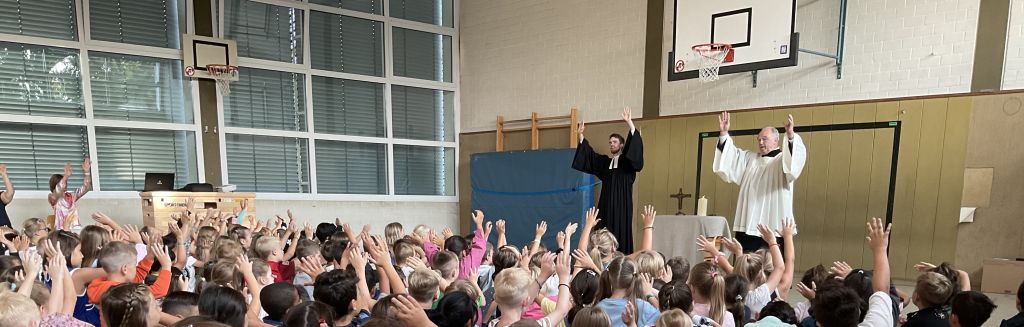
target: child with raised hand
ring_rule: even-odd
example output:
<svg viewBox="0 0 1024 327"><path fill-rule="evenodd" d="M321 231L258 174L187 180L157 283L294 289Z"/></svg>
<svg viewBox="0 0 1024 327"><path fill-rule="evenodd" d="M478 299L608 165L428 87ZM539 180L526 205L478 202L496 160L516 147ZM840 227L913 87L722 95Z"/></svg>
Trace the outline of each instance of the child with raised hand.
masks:
<svg viewBox="0 0 1024 327"><path fill-rule="evenodd" d="M91 159L85 158L82 164L84 175L83 184L73 193L67 191L68 178L72 175L73 170L69 162L64 166L64 174L55 174L50 177L49 184L50 192L48 195L49 204L53 207L55 219L54 222L55 229L68 230L77 230L81 226L77 209L77 201L91 190Z"/></svg>
<svg viewBox="0 0 1024 327"><path fill-rule="evenodd" d="M89 283L87 292L90 303L100 304L102 295L110 288L119 284L131 282L136 283L143 282L153 263L154 257L161 265L161 269L155 282L150 287L151 295L155 298L163 297L169 289L171 276L171 260L159 236L153 236L150 241L148 254L136 264L136 250L133 246L123 242L117 241L107 243L99 253L99 263L107 275L96 279Z"/></svg>
<svg viewBox="0 0 1024 327"><path fill-rule="evenodd" d="M484 229L484 213L480 210L475 210L472 217L475 228L472 241L468 242L463 236L455 235L451 236L445 235L444 249L452 252L456 254L458 258L458 266L457 279L465 279L474 274L480 267L486 247L486 242L487 236L484 231L490 231L490 228ZM437 249L432 248L435 252L432 254L428 247L424 247L427 258L433 258ZM450 233L447 229L445 233Z"/></svg>
<svg viewBox="0 0 1024 327"><path fill-rule="evenodd" d="M558 297L555 311L535 321L542 327L554 326L563 320L570 307L568 286L570 265L568 252L564 251L558 255L552 253L546 254L543 258L539 276L534 276L529 270L521 268L510 268L503 270L495 277L495 302L502 313L501 318L490 321L486 326L491 327L504 327L509 326L520 321L522 314L540 293L541 280L545 280L554 272L559 276ZM557 263L553 262L557 256Z"/></svg>
<svg viewBox="0 0 1024 327"><path fill-rule="evenodd" d="M872 280L872 288L874 292L869 299L869 308L864 318L858 325L860 305L860 298L854 290L840 285L822 287L816 292L812 307L813 316L819 326L824 327L843 326L886 327L894 326L893 309L892 299L888 293L890 286L890 270L887 252L891 225L884 226L881 219L873 218L868 224L868 244L873 254L874 268L874 276Z"/></svg>
<svg viewBox="0 0 1024 327"><path fill-rule="evenodd" d="M758 229L761 233L762 238L768 243L772 262L775 267L769 276L765 276L763 264L748 264L753 255L747 254L737 260L736 270L742 275L746 275L750 283L751 289L745 298L745 304L753 312L756 320L758 314L772 299L773 292L784 299L791 285L793 273L795 257L793 241L793 237L795 230L795 225L793 219L785 219L782 232L784 242L786 259L784 259L774 234L767 226L758 224ZM779 263L784 263L784 269L779 269Z"/></svg>
<svg viewBox="0 0 1024 327"><path fill-rule="evenodd" d="M603 310L609 315L613 326L626 327L629 321L623 321L622 316L623 311L630 305L635 306L637 323L644 326L654 324L660 315L657 304L657 297L653 293L652 289L653 277L639 272L639 268L633 259L626 257L613 259L607 269L601 274L597 306Z"/></svg>
<svg viewBox="0 0 1024 327"><path fill-rule="evenodd" d="M323 302L334 308L334 326L357 326L369 320L369 310L373 304L365 279L365 259L353 248L346 252L353 268L351 272L343 268L336 269L316 276L313 298L317 301Z"/></svg>

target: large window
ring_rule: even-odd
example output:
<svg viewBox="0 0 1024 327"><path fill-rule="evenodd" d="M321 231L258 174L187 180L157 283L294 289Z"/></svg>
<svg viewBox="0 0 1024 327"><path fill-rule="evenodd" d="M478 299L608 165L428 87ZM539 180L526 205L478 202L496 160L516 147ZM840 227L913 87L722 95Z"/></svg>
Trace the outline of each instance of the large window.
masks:
<svg viewBox="0 0 1024 327"><path fill-rule="evenodd" d="M242 79L231 86L231 94L223 101L228 181L244 191L288 193L451 197L455 196L456 116L457 36L453 0L311 0L304 2L281 0L226 0L222 20L228 38L238 40Z"/></svg>
<svg viewBox="0 0 1024 327"><path fill-rule="evenodd" d="M72 163L77 177L70 178L73 187L82 182L81 161L88 156L94 161L92 176L94 189L102 191L135 191L142 190L145 172L175 173L178 186L198 181L201 175L195 140L197 131L191 85L182 76L180 35L185 31L185 0L32 0L0 1L0 114L5 119L0 125L0 162L7 164L13 181L19 190L48 190L49 175L62 172L65 163ZM78 13L87 3L88 15Z"/></svg>

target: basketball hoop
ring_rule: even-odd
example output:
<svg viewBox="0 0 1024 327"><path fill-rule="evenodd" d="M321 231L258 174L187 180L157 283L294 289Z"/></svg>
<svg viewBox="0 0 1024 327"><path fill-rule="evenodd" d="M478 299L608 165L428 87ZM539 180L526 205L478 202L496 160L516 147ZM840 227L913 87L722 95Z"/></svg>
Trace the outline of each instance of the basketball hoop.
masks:
<svg viewBox="0 0 1024 327"><path fill-rule="evenodd" d="M731 62L733 51L730 44L714 43L707 44L699 44L692 47L692 51L697 57L699 72L699 77L702 82L709 82L718 80L719 76L719 68L723 62Z"/></svg>
<svg viewBox="0 0 1024 327"><path fill-rule="evenodd" d="M210 64L206 66L207 72L212 75L217 84L218 90L220 90L222 96L230 93L230 85L233 79L237 78L238 74L238 66L219 64Z"/></svg>

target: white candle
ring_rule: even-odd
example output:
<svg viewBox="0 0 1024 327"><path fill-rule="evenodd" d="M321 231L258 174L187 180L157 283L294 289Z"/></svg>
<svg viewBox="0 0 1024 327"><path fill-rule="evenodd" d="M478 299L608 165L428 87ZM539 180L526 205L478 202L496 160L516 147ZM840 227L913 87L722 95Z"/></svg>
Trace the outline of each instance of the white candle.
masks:
<svg viewBox="0 0 1024 327"><path fill-rule="evenodd" d="M708 204L707 200L705 196L701 196L701 197L698 201L697 210L696 215L701 216L706 216L707 214L707 204Z"/></svg>

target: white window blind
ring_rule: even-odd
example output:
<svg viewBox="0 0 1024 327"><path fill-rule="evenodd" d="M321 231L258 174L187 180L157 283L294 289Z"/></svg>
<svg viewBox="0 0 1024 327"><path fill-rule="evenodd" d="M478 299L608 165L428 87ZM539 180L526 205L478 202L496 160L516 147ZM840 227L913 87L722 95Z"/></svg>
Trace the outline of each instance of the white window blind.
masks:
<svg viewBox="0 0 1024 327"><path fill-rule="evenodd" d="M0 2L0 33L12 34L70 40L78 40L77 32L76 5L75 0L5 0Z"/></svg>
<svg viewBox="0 0 1024 327"><path fill-rule="evenodd" d="M313 76L313 85L314 130L319 133L326 133L365 136L384 137L386 132L383 98L383 85L377 83Z"/></svg>
<svg viewBox="0 0 1024 327"><path fill-rule="evenodd" d="M240 80L231 84L231 93L223 99L225 122L226 126L280 130L301 131L306 131L305 82L304 74L248 68L242 67L240 71Z"/></svg>
<svg viewBox="0 0 1024 327"><path fill-rule="evenodd" d="M89 52L89 59L93 108L94 116L108 119L183 123L191 123L193 120L191 92L183 78L181 60L163 59L107 53Z"/></svg>
<svg viewBox="0 0 1024 327"><path fill-rule="evenodd" d="M454 27L453 0L393 0L389 2L390 10L390 16L392 17L425 23L449 27Z"/></svg>
<svg viewBox="0 0 1024 327"><path fill-rule="evenodd" d="M282 137L233 134L227 134L225 138L228 164L228 182L238 186L239 191L253 192L302 193L309 192L308 150L306 139Z"/></svg>
<svg viewBox="0 0 1024 327"><path fill-rule="evenodd" d="M80 80L79 54L78 50L4 42L0 42L0 113L11 114L69 117L84 117Z"/></svg>
<svg viewBox="0 0 1024 327"><path fill-rule="evenodd" d="M184 20L185 1L177 0L89 0L89 11L91 31L91 39L115 42L176 49L180 48L180 37L183 32Z"/></svg>
<svg viewBox="0 0 1024 327"><path fill-rule="evenodd" d="M145 173L175 173L175 187L181 187L198 179L194 132L185 131L152 130L96 127L96 140L100 183L102 190L134 191L144 189Z"/></svg>
<svg viewBox="0 0 1024 327"><path fill-rule="evenodd" d="M317 189L318 193L345 194L387 194L387 153L385 144L360 143L322 140L316 140Z"/></svg>
<svg viewBox="0 0 1024 327"><path fill-rule="evenodd" d="M439 81L452 82L452 37L448 36L400 28L393 28L394 68L394 75L400 76Z"/></svg>
<svg viewBox="0 0 1024 327"><path fill-rule="evenodd" d="M393 85L392 90L392 120L394 125L393 134L396 138L416 139L420 140L455 141L454 132L454 92Z"/></svg>
<svg viewBox="0 0 1024 327"><path fill-rule="evenodd" d="M52 174L62 174L65 163L70 163L74 169L74 175L69 179L70 187L76 187L81 184L83 173L80 167L82 162L88 155L88 144L86 128L82 126L67 126L36 124L26 124L2 122L0 126L0 157L3 163L7 164L9 175L13 183L18 190L49 190L48 180Z"/></svg>
<svg viewBox="0 0 1024 327"><path fill-rule="evenodd" d="M310 0L310 3L317 4L339 8L358 11L375 14L382 14L383 5L381 0Z"/></svg>
<svg viewBox="0 0 1024 327"><path fill-rule="evenodd" d="M242 57L270 60L292 63L302 63L303 10L289 7L279 6L245 0L225 0L225 38L237 41L238 55Z"/></svg>
<svg viewBox="0 0 1024 327"><path fill-rule="evenodd" d="M454 195L455 185L454 171L455 155L454 148L447 148L399 145L395 144L394 149L394 162L395 194L408 195Z"/></svg>
<svg viewBox="0 0 1024 327"><path fill-rule="evenodd" d="M377 76L383 76L384 66L383 22L313 11L311 15L310 29L311 35L311 59L313 68L341 72Z"/></svg>

